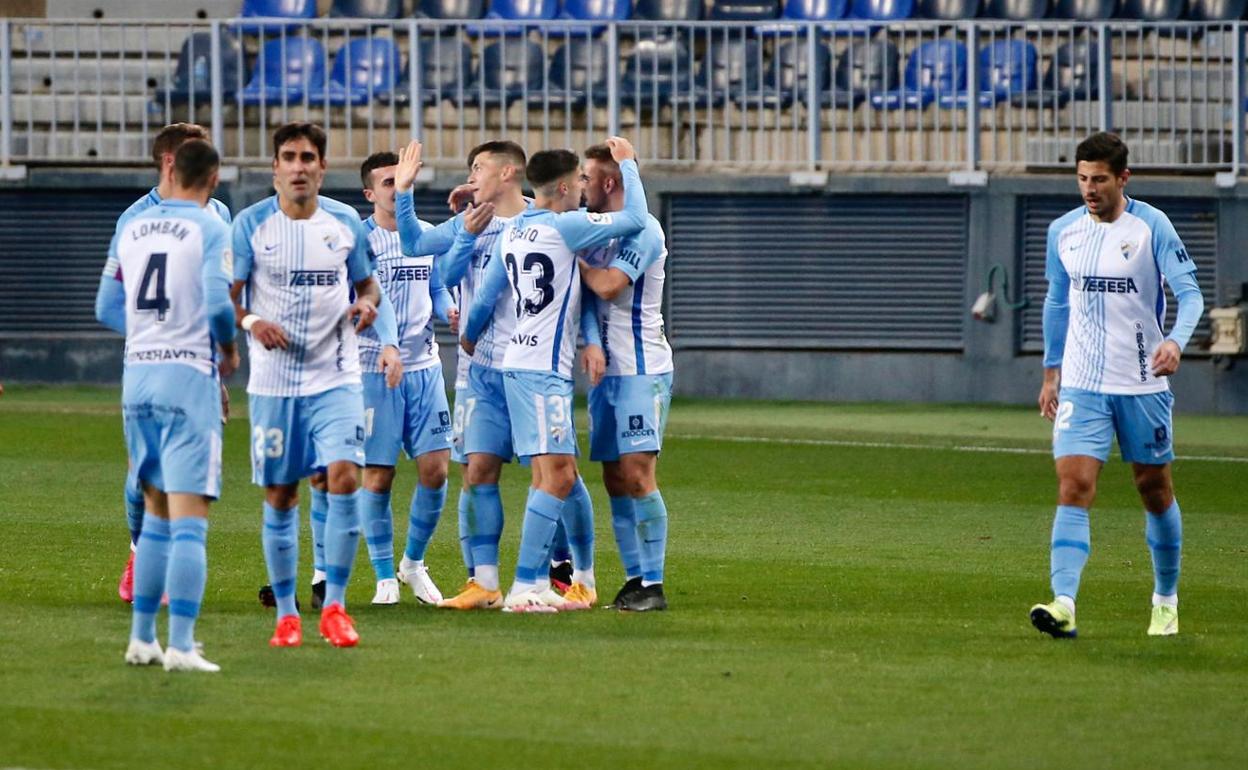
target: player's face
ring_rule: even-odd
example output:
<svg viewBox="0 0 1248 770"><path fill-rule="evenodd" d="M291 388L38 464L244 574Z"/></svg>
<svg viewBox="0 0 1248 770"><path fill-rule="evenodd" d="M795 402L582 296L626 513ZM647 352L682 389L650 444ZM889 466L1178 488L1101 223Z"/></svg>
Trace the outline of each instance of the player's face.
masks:
<svg viewBox="0 0 1248 770"><path fill-rule="evenodd" d="M514 170L505 157L485 152L478 154L474 159L467 182L476 188L474 203L478 205L485 203L498 203Z"/></svg>
<svg viewBox="0 0 1248 770"><path fill-rule="evenodd" d="M1099 217L1112 214L1122 201L1129 172L1124 170L1121 176L1115 175L1105 161L1078 161L1076 170L1080 193L1091 215Z"/></svg>
<svg viewBox="0 0 1248 770"><path fill-rule="evenodd" d="M597 160L591 158L586 160L584 167L585 191L584 202L589 211L599 213L606 211L609 205L608 180L613 178L610 170Z"/></svg>
<svg viewBox="0 0 1248 770"><path fill-rule="evenodd" d="M319 193L326 168L326 162L320 155L315 145L305 137L297 137L281 145L273 164L275 188L281 198L299 204L306 203Z"/></svg>
<svg viewBox="0 0 1248 770"><path fill-rule="evenodd" d="M371 185L363 191L367 200L372 203L379 209L391 215L395 215L395 179L396 165L374 169L371 173Z"/></svg>
<svg viewBox="0 0 1248 770"><path fill-rule="evenodd" d="M570 211L579 208L583 203L586 190L586 176L583 168L578 167L576 171L566 176L560 185L561 195L560 201L563 211Z"/></svg>

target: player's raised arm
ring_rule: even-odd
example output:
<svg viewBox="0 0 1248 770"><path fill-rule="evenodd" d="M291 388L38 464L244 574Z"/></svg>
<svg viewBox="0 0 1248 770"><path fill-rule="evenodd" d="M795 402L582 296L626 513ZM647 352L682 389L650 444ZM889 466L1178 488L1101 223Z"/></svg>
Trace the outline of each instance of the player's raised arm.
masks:
<svg viewBox="0 0 1248 770"><path fill-rule="evenodd" d="M395 170L395 215L403 253L410 255L439 254L450 248L458 232L459 227L457 219L453 217L429 231L422 228L414 210L413 184L422 165L421 154L421 143L413 139L408 145L400 150L398 163Z"/></svg>
<svg viewBox="0 0 1248 770"><path fill-rule="evenodd" d="M458 285L463 279L470 266L477 236L489 225L493 218L495 211L494 205L488 202L480 205L470 205L459 221L459 228L451 247L434 261L442 263L441 274L445 285Z"/></svg>
<svg viewBox="0 0 1248 770"><path fill-rule="evenodd" d="M502 238L495 245L483 277L482 284L478 289L466 319L461 319L462 329L461 346L471 355L475 349L475 344L488 325L493 315L493 309L499 297L508 284L506 269L501 253Z"/></svg>
<svg viewBox="0 0 1248 770"><path fill-rule="evenodd" d="M595 213L578 210L559 214L554 221L554 225L570 248L575 251L606 245L612 239L631 235L641 231L646 226L647 205L632 146L627 140L620 137L612 137L607 140L613 157L620 166L624 191L624 208L619 211L604 213Z"/></svg>
<svg viewBox="0 0 1248 770"><path fill-rule="evenodd" d="M1056 417L1061 371L1070 313L1069 299L1070 279L1060 259L1057 240L1058 232L1055 226L1050 226L1048 234L1045 275L1049 283L1043 308L1042 319L1044 342L1044 377L1038 401L1041 414L1052 421Z"/></svg>

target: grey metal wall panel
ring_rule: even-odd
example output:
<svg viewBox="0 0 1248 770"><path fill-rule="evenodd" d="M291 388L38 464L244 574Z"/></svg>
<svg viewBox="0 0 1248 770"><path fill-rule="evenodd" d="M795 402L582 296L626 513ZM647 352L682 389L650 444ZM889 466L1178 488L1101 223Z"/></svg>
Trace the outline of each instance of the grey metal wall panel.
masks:
<svg viewBox="0 0 1248 770"><path fill-rule="evenodd" d="M1078 205L1078 197L1031 196L1019 198L1022 254L1021 258L1025 288L1029 301L1021 316L1020 349L1027 352L1043 351L1042 312L1047 283L1044 276L1048 226L1054 220ZM1167 214L1197 267L1197 279L1204 295L1207 308L1212 305L1216 296L1217 264L1217 217L1218 203L1217 199L1171 198L1149 198L1146 202L1159 208ZM1209 336L1209 323L1207 312L1198 324L1193 340L1198 341ZM1166 330L1174 323L1176 306L1173 296L1168 292Z"/></svg>
<svg viewBox="0 0 1248 770"><path fill-rule="evenodd" d="M968 198L963 195L863 195L843 196L675 195L670 198L668 234L670 290L669 326L673 345L686 348L881 349L961 350L963 342L965 266L968 250Z"/></svg>

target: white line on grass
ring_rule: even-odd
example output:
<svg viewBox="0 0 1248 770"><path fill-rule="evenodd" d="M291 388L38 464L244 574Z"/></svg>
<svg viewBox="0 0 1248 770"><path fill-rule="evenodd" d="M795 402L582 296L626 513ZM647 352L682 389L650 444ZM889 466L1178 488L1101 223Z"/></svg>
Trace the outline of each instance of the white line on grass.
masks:
<svg viewBox="0 0 1248 770"><path fill-rule="evenodd" d="M775 444L867 448L916 450L935 450L965 452L1010 454L1051 455L1050 450L1030 448L965 445L945 446L929 444L827 439L809 439L774 437L711 435L707 434L668 434L669 438L689 440L713 440L737 443L771 443ZM1248 457L1204 455L1177 455L1176 460L1237 463L1248 463Z"/></svg>

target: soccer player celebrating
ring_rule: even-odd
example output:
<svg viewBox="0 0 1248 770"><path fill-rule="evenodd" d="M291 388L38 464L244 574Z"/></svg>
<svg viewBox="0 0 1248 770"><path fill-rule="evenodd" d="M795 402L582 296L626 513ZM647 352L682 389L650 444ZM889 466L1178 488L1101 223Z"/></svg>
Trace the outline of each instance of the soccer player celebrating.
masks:
<svg viewBox="0 0 1248 770"><path fill-rule="evenodd" d="M1076 151L1076 174L1084 205L1060 217L1049 227L1046 264L1049 286L1043 313L1045 347L1043 384L1038 398L1041 413L1053 422L1053 446L1059 490L1051 544L1051 582L1055 600L1032 607L1030 618L1037 629L1054 637L1076 637L1075 603L1080 577L1090 552L1089 509L1095 497L1097 480L1116 434L1123 460L1132 463L1135 484L1145 507L1145 529L1155 577L1149 635L1172 635L1178 632L1177 597L1182 527L1179 508L1172 486L1170 464L1173 459L1172 402L1167 377L1177 371L1182 351L1203 312L1203 300L1193 273L1196 268L1164 212L1126 196L1128 148L1116 135L1098 132L1080 143ZM1165 314L1164 284L1168 281L1178 300L1177 320L1167 336L1161 327Z"/></svg>
<svg viewBox="0 0 1248 770"><path fill-rule="evenodd" d="M523 522L515 581L505 600L504 610L521 612L587 608L597 601L592 564L592 510L571 512L565 504L579 481L576 463L576 437L572 414L572 370L581 306L581 281L575 251L605 246L610 240L639 233L646 225L646 202L630 142L614 136L606 142L622 174L624 208L615 213L578 212L585 184L577 155L567 150L542 151L531 157L525 173L535 192L534 208L523 213L502 233L466 321L461 344L471 354L491 318L498 297L509 283L515 329L504 359L504 381L516 453L532 460L533 480ZM546 573L546 558L561 517L573 546L574 579L560 607L550 607L536 581ZM589 561L579 561L577 543L589 543ZM589 344L586 349L601 356L601 349Z"/></svg>
<svg viewBox="0 0 1248 770"><path fill-rule="evenodd" d="M153 142L152 153L159 175L158 184L129 207L118 219L97 296L97 314L105 307L111 307L122 300L123 289L118 270L117 235L132 218L158 205L172 194L175 188L174 169L174 155L183 143L192 140L209 141L210 133L198 124L175 123L166 126L157 134ZM142 489L127 485L125 489L125 504L131 537L129 557L118 584L118 594L123 601L131 602L133 598L134 555L144 518L144 495ZM232 221L227 205L216 199L210 199L208 211L213 212L227 225ZM223 407L228 409L228 393L222 384L221 393Z"/></svg>
<svg viewBox="0 0 1248 770"><path fill-rule="evenodd" d="M610 606L629 611L663 610L667 607L662 585L667 532L667 510L656 483L656 466L670 405L673 374L672 353L665 337L661 309L667 252L662 227L652 215L646 214L646 227L639 233L583 253L580 268L584 283L596 296L596 320L606 358L605 379L590 390L590 460L603 462L603 480L610 498L613 528L627 580ZM607 145L593 145L585 151L586 201L589 212L617 212L624 208L623 176Z"/></svg>
<svg viewBox="0 0 1248 770"><path fill-rule="evenodd" d="M104 324L126 335L126 362L123 378L123 412L132 486L143 488L146 510L136 551L132 627L124 661L133 665L163 664L166 671L220 671L196 650L193 633L206 583L206 537L209 503L220 495L222 427L219 390L213 367L227 377L239 363L229 292L229 227L205 207L218 180L218 154L207 141L195 139L184 142L175 153L173 185L162 193L161 200L119 227L113 255L124 284L124 295L97 301L97 315ZM169 639L164 652L156 639L156 616L164 593L169 597ZM223 357L217 364L213 341L219 346Z"/></svg>
<svg viewBox="0 0 1248 770"><path fill-rule="evenodd" d="M318 195L326 168L326 133L312 123L291 123L278 128L273 137L275 195L242 211L233 226L234 282L231 292L240 327L251 335L249 397L252 443L253 482L266 488L262 542L279 618L270 645L286 648L302 644L302 629L294 598L298 559L298 482L318 469L326 470L328 490L324 537L326 590L319 631L334 647L356 646L359 637L345 609L345 590L359 541L358 468L364 464L364 412L357 335L375 323L384 349L381 363L394 384L402 376L393 311L380 292L369 256L367 231L354 208ZM244 289L250 302L246 310L241 303ZM357 294L350 303L348 280Z"/></svg>

